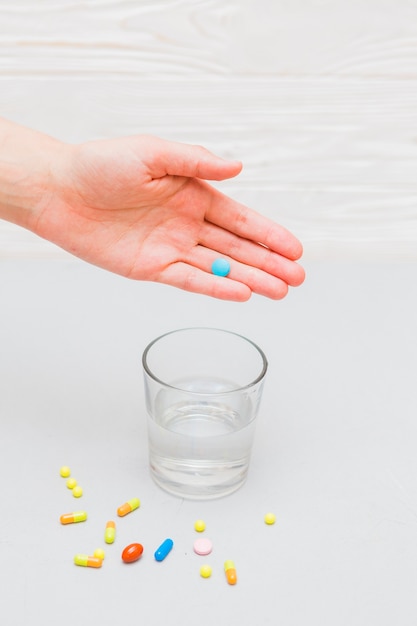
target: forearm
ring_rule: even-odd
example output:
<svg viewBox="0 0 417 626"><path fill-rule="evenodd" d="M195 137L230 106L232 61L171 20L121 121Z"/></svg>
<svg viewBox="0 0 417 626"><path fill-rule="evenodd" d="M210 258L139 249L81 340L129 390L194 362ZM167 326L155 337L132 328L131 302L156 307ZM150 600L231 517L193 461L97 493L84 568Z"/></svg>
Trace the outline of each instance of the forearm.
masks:
<svg viewBox="0 0 417 626"><path fill-rule="evenodd" d="M40 211L51 193L51 178L50 169L54 154L62 144L48 136L0 118L0 218L14 223L31 230L36 230L36 225Z"/></svg>

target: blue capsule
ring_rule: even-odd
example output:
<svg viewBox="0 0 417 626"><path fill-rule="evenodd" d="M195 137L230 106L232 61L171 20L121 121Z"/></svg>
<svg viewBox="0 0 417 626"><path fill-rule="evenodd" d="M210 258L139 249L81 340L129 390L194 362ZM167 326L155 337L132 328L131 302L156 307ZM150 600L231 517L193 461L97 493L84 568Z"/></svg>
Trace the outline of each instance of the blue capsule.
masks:
<svg viewBox="0 0 417 626"><path fill-rule="evenodd" d="M159 547L155 552L154 555L156 561L163 561L172 549L173 547L173 540L169 538L167 538Z"/></svg>

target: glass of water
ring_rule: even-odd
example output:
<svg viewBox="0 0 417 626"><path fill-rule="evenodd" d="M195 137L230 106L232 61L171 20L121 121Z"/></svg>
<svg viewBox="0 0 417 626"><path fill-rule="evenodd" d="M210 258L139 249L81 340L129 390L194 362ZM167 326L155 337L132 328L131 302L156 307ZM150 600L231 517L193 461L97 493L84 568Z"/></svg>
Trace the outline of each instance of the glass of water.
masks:
<svg viewBox="0 0 417 626"><path fill-rule="evenodd" d="M185 498L209 499L227 495L238 489L246 480L254 436L255 426L268 364L264 353L255 343L236 333L214 328L187 328L172 331L157 338L146 347L142 358L148 419L149 454L151 475L157 484L168 492Z"/></svg>

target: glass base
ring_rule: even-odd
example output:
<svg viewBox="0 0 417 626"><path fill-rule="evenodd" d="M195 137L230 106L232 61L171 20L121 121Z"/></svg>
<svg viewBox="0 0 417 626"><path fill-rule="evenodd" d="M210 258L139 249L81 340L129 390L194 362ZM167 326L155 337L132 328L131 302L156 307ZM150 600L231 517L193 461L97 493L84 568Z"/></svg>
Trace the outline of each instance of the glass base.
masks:
<svg viewBox="0 0 417 626"><path fill-rule="evenodd" d="M151 462L150 471L153 480L163 490L178 497L195 500L209 500L224 497L233 493L243 486L247 477L248 466L246 462L232 468L228 466L214 469L213 467L199 467L182 464L174 466L164 467L161 463L155 464Z"/></svg>

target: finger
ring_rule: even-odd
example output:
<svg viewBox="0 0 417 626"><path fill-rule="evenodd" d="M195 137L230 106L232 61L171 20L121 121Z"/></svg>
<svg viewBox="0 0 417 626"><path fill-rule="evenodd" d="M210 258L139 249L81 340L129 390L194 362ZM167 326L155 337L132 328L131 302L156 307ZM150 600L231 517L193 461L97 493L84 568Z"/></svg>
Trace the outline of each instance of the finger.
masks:
<svg viewBox="0 0 417 626"><path fill-rule="evenodd" d="M181 262L177 262L166 268L159 278L159 282L164 283L183 290L213 297L219 299L240 302L247 301L251 296L252 292L248 286L234 280L227 280L202 270L197 267Z"/></svg>
<svg viewBox="0 0 417 626"><path fill-rule="evenodd" d="M279 300L285 297L288 292L288 286L286 282L279 278L271 275L258 268L241 263L235 259L225 255L223 256L230 262L231 268L230 273L222 280L226 282L237 282L248 286L251 291L258 294L275 300ZM198 244L193 250L188 260L190 264L194 265L205 272L211 272L211 267L214 260L219 257L218 253Z"/></svg>
<svg viewBox="0 0 417 626"><path fill-rule="evenodd" d="M285 228L253 210L235 201L216 190L212 189L212 200L206 214L206 220L226 230L246 239L262 244L275 252L293 260L297 260L301 257L303 250L301 242Z"/></svg>
<svg viewBox="0 0 417 626"><path fill-rule="evenodd" d="M231 160L226 160L214 154L202 146L186 144L159 139L152 138L152 142L159 141L158 145L157 156L153 157L151 174L153 178L159 178L166 175L180 176L210 180L224 180L235 176L240 173L242 166L241 161ZM152 152L155 154L155 147Z"/></svg>
<svg viewBox="0 0 417 626"><path fill-rule="evenodd" d="M289 285L294 286L299 286L304 281L305 275L304 269L297 263L281 255L276 253L264 246L240 237L213 225L207 223L205 228L200 232L200 244L207 248L218 251L217 252L237 260L246 265L261 269L265 272L283 280Z"/></svg>

